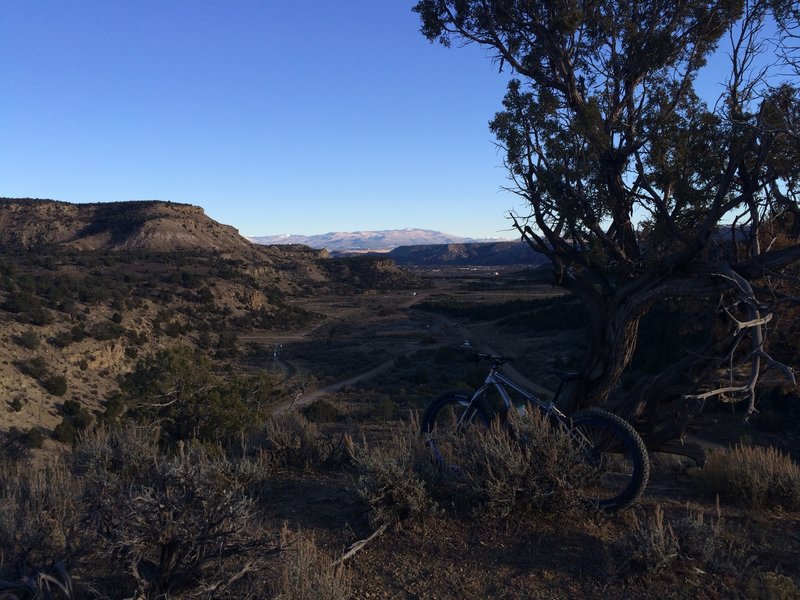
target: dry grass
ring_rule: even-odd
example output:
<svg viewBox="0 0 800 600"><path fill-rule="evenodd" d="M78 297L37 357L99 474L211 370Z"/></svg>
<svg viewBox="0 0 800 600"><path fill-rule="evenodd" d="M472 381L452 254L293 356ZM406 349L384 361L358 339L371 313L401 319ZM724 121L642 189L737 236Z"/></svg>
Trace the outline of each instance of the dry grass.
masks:
<svg viewBox="0 0 800 600"><path fill-rule="evenodd" d="M285 549L285 559L281 566L280 573L279 590L275 600L345 600L351 597L351 576L349 570L341 564L333 566L330 558L317 545L313 535L301 531L292 533L285 528L282 532L282 545Z"/></svg>
<svg viewBox="0 0 800 600"><path fill-rule="evenodd" d="M679 564L692 565L697 570L719 573L733 573L742 563L749 545L743 538L732 532L720 513L718 505L715 514L710 516L700 510L687 509L686 516L666 520L662 505L657 505L648 516L633 515L634 525L631 531L614 543L615 555L623 557L621 568L624 573L656 572L674 570Z"/></svg>
<svg viewBox="0 0 800 600"><path fill-rule="evenodd" d="M800 510L800 466L787 455L773 447L767 447L739 445L729 451L713 451L702 469L695 474L697 485L707 494L712 496L717 495L724 500L752 509L767 509L782 508L788 510Z"/></svg>
<svg viewBox="0 0 800 600"><path fill-rule="evenodd" d="M81 528L82 500L82 485L70 473L62 462L57 462L41 470L28 470L22 465L8 465L0 474L0 579L17 579L39 570L53 562L61 560L69 563L86 550L86 537Z"/></svg>

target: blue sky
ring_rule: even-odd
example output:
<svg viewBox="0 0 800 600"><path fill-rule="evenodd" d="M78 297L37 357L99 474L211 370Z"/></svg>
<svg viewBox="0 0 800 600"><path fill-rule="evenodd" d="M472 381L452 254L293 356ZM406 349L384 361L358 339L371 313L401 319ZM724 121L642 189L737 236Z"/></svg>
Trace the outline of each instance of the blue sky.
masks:
<svg viewBox="0 0 800 600"><path fill-rule="evenodd" d="M478 47L445 49L424 40L411 2L395 0L321 0L294 3L259 0L37 0L1 0L0 5L0 137L0 196L58 199L71 202L158 199L201 205L213 219L235 226L245 235L257 235L422 227L463 235L512 237L503 213L518 204L516 197L499 189L507 180L487 124L500 105L506 81Z"/></svg>
<svg viewBox="0 0 800 600"><path fill-rule="evenodd" d="M259 0L0 0L0 196L47 198L75 202L157 199L201 205L213 219L237 227L243 235L299 234L420 227L471 237L514 237L504 212L521 206L518 197L500 190L507 178L487 123L501 105L507 79L477 46L447 49L423 39L411 0L313 0L295 3ZM712 71L702 83L718 83Z"/></svg>

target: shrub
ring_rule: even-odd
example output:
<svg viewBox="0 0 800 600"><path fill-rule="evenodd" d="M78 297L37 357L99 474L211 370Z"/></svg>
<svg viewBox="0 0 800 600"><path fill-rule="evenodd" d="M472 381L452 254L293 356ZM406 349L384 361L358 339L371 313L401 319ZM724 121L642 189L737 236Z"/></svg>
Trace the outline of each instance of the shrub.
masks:
<svg viewBox="0 0 800 600"><path fill-rule="evenodd" d="M164 441L169 443L196 438L202 441L220 442L225 444L237 441L242 432L250 428L257 416L256 401L250 401L253 390L248 381L237 379L223 380L212 373L210 359L185 345L171 349L161 350L137 362L135 369L125 377L121 385L121 402L128 407L129 415L140 423L159 423Z"/></svg>
<svg viewBox="0 0 800 600"><path fill-rule="evenodd" d="M64 348L70 345L74 340L73 336L71 331L63 331L56 334L48 340L50 344L58 348Z"/></svg>
<svg viewBox="0 0 800 600"><path fill-rule="evenodd" d="M800 587L797 586L791 577L772 571L762 571L748 581L746 590L748 598L761 598L773 600L791 600L800 598Z"/></svg>
<svg viewBox="0 0 800 600"><path fill-rule="evenodd" d="M583 480L593 475L591 469L581 458L568 433L559 427L554 427L540 411L528 410L521 416L515 412L509 415L510 429L496 420L490 428L473 428L451 445L455 450L454 463L458 465L458 472L445 479L443 487L455 505L472 513L502 520L512 517L523 518L533 513L552 513L569 511L583 505L584 501L580 492Z"/></svg>
<svg viewBox="0 0 800 600"><path fill-rule="evenodd" d="M20 334L13 337L13 341L17 344L25 348L33 350L39 346L40 342L40 336L32 329L27 329Z"/></svg>
<svg viewBox="0 0 800 600"><path fill-rule="evenodd" d="M274 465L283 468L289 467L304 468L323 462L324 457L320 442L320 436L316 425L300 414L295 412L285 412L271 417L267 420L264 434L266 450L269 454Z"/></svg>
<svg viewBox="0 0 800 600"><path fill-rule="evenodd" d="M77 400L73 399L68 399L63 402L61 409L62 414L67 416L71 416L76 414L81 411L81 405Z"/></svg>
<svg viewBox="0 0 800 600"><path fill-rule="evenodd" d="M0 504L4 508L0 513L0 555L3 559L0 565L0 577L14 579L21 578L56 560L71 559L70 554L80 552L84 533L80 525L80 510L75 510L80 504L81 487L60 462L53 462L46 469L33 470L10 467L0 470Z"/></svg>
<svg viewBox="0 0 800 600"><path fill-rule="evenodd" d="M15 397L9 404L10 408L13 412L19 412L22 410L23 404L19 397Z"/></svg>
<svg viewBox="0 0 800 600"><path fill-rule="evenodd" d="M90 335L99 341L105 341L119 338L125 332L125 328L117 323L110 321L102 321L93 325L90 330Z"/></svg>
<svg viewBox="0 0 800 600"><path fill-rule="evenodd" d="M790 510L800 509L800 467L790 457L774 447L764 447L739 445L728 451L718 451L712 452L703 468L695 474L697 485L706 493L754 509L781 507Z"/></svg>
<svg viewBox="0 0 800 600"><path fill-rule="evenodd" d="M666 521L661 505L657 505L648 519L634 515L634 528L614 544L612 551L615 556L624 557L621 566L623 572L635 573L674 570L675 564L679 562L690 564L703 571L734 573L745 556L748 546L741 536L734 535L721 517L718 506L715 516L709 517L701 511L688 509L685 516L670 521Z"/></svg>
<svg viewBox="0 0 800 600"><path fill-rule="evenodd" d="M24 445L29 448L41 448L45 439L45 435L40 429L33 427L28 430L29 431L22 433L21 440Z"/></svg>
<svg viewBox="0 0 800 600"><path fill-rule="evenodd" d="M215 456L198 446L190 445L171 458L160 457L138 472L130 483L121 480L117 485L103 485L103 480L96 480L92 513L98 526L109 533L103 545L108 560L115 556L125 556L137 589L136 597L190 597L211 589L215 598L234 598L248 596L249 575L262 571L280 548L278 533L264 528L257 517L255 503L236 474L233 463L224 457Z"/></svg>
<svg viewBox="0 0 800 600"><path fill-rule="evenodd" d="M63 443L73 443L75 440L78 432L70 420L65 416L60 423L53 429L52 437L56 440Z"/></svg>
<svg viewBox="0 0 800 600"><path fill-rule="evenodd" d="M320 399L306 407L302 411L303 415L310 421L315 422L330 422L338 420L341 415L339 410L332 404L326 400Z"/></svg>
<svg viewBox="0 0 800 600"><path fill-rule="evenodd" d="M397 430L389 442L379 447L369 448L364 444L354 450L354 461L358 474L358 494L370 509L370 522L375 527L407 520L419 519L436 511L437 506L428 489L430 481L436 479L436 474L430 460L430 456L418 433L419 427L413 422Z"/></svg>
<svg viewBox="0 0 800 600"><path fill-rule="evenodd" d="M63 396L67 390L67 379L62 375L52 375L45 378L41 383L45 390L49 393L56 396Z"/></svg>
<svg viewBox="0 0 800 600"><path fill-rule="evenodd" d="M375 405L375 418L390 420L397 417L398 407L396 402L389 398L384 397L379 399Z"/></svg>
<svg viewBox="0 0 800 600"><path fill-rule="evenodd" d="M36 379L40 379L47 375L48 371L48 366L45 358L41 356L37 356L25 361L21 361L16 365L20 371Z"/></svg>

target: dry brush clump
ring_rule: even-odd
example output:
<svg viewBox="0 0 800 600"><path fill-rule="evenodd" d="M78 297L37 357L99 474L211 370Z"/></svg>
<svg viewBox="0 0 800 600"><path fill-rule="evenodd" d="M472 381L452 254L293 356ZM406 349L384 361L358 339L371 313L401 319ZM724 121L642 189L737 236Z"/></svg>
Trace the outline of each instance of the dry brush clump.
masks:
<svg viewBox="0 0 800 600"><path fill-rule="evenodd" d="M259 448L265 451L268 461L277 469L308 469L314 467L339 465L349 460L347 449L349 437L346 433L336 436L322 433L317 425L299 412L282 412L269 417L263 430L253 437L248 443L249 447Z"/></svg>
<svg viewBox="0 0 800 600"><path fill-rule="evenodd" d="M457 446L457 472L448 480L460 502L466 502L471 513L503 520L513 517L522 518L538 513L555 513L579 509L586 506L581 491L584 482L593 476L593 471L583 458L565 429L553 423L542 412L529 408L524 414L510 413L507 426L495 420L488 429L474 428L467 432L461 445Z"/></svg>
<svg viewBox="0 0 800 600"><path fill-rule="evenodd" d="M80 482L74 478L62 462L57 461L40 470L25 469L21 463L4 465L0 473L0 579L16 580L37 572L60 560L70 566L86 550L88 541L81 524L83 490Z"/></svg>
<svg viewBox="0 0 800 600"><path fill-rule="evenodd" d="M334 568L323 554L314 554L313 541L298 534L290 537L264 520L258 494L275 467L261 455L233 455L218 447L180 442L174 450L165 451L158 445L159 433L141 426L86 432L67 457L41 470L22 463L0 465L0 598L80 598L84 597L201 598L284 597L303 598L304 580L316 581L319 590L347 590L346 571ZM347 597L345 592L329 595L323 597Z"/></svg>
<svg viewBox="0 0 800 600"><path fill-rule="evenodd" d="M94 529L105 532L104 555L109 562L124 566L140 596L150 598L191 594L213 597L239 597L253 579L268 567L272 556L280 550L278 536L262 526L255 500L247 494L248 482L240 480L226 456L217 456L200 446L190 446L151 464L143 477L108 487L100 485L95 486Z"/></svg>
<svg viewBox="0 0 800 600"><path fill-rule="evenodd" d="M495 422L488 428L472 428L464 433L441 434L453 439L436 439L450 450L448 465L437 465L415 422L397 431L389 443L374 449L359 447L355 461L360 474L359 493L370 508L374 523L378 524L428 515L440 508L462 515L498 520L521 519L537 514L578 510L587 506L581 492L582 484L593 475L592 469L582 460L569 435L562 427L554 426L538 411L529 410L523 415L510 417L508 425Z"/></svg>
<svg viewBox="0 0 800 600"><path fill-rule="evenodd" d="M617 566L623 574L633 574L676 571L681 565L694 568L693 572L734 573L743 564L749 545L745 539L732 530L722 517L718 505L715 513L709 516L701 510L687 509L685 516L667 520L661 505L656 505L650 515L633 515L634 526L629 533L621 537L613 546L614 555L622 558Z"/></svg>
<svg viewBox="0 0 800 600"><path fill-rule="evenodd" d="M712 496L717 495L723 499L751 509L780 508L788 510L800 510L800 466L787 455L773 447L747 446L741 444L729 450L721 450L712 452L702 469L695 473L696 484L706 493Z"/></svg>
<svg viewBox="0 0 800 600"><path fill-rule="evenodd" d="M435 512L437 507L429 488L437 478L430 454L420 438L418 424L412 419L411 423L404 424L396 430L388 442L379 446L369 447L366 442L354 447L354 462L358 475L358 494L370 509L369 519L374 527L420 518Z"/></svg>

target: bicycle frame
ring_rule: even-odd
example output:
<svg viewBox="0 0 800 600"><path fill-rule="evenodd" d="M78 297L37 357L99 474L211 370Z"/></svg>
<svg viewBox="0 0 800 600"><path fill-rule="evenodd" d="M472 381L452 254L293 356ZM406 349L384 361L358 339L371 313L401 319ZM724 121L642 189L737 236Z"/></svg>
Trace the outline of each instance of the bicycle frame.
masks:
<svg viewBox="0 0 800 600"><path fill-rule="evenodd" d="M500 372L498 365L492 364L490 371L486 378L484 383L473 395L470 401L470 405L479 399L490 387L494 387L500 395L506 409L510 410L513 405L509 394L506 387L510 388L523 397L526 402L535 405L547 414L554 414L560 419L566 419L566 415L559 410L555 405L555 400L545 401L529 390L514 381L506 375Z"/></svg>

